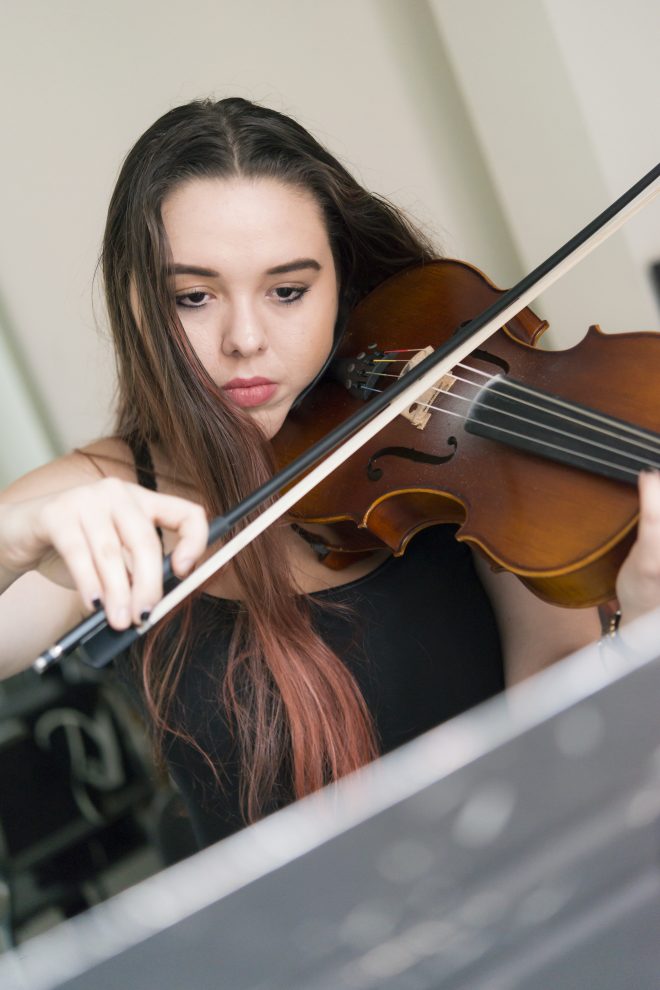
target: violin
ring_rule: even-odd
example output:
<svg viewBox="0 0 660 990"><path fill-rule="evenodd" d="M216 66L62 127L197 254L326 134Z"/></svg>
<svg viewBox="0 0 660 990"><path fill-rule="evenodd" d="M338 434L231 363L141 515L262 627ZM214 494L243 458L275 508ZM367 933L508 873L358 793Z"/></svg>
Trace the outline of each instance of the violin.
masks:
<svg viewBox="0 0 660 990"><path fill-rule="evenodd" d="M579 345L564 351L546 351L535 346L548 325L526 308L456 366L294 506L290 513L299 524L328 524L336 537L329 548L330 567L381 546L401 555L413 535L430 524L458 523L457 538L480 550L494 569L511 571L542 599L562 606L590 606L613 599L616 574L633 541L638 513L636 481L640 469L660 465L660 434L653 431L660 419L660 334L640 332L608 335L593 325ZM385 391L416 362L503 294L478 269L459 261L441 260L398 274L374 290L355 310L329 373L290 415L273 442L280 464L294 459L375 393Z"/></svg>
<svg viewBox="0 0 660 990"><path fill-rule="evenodd" d="M276 442L282 466L271 479L209 525L209 544L226 541L181 582L174 576L169 555L163 561L164 596L140 627L119 631L110 628L103 608L88 616L38 657L33 666L40 674L78 647L87 663L100 668L135 642L268 526L292 510L298 519L329 523L341 541L336 550L363 553L381 545L401 554L412 535L424 526L444 522L460 523L459 535L486 554L494 567L511 570L541 597L566 605L587 605L611 599L616 571L633 541L637 517L636 476L646 466L660 467L660 444L655 429L657 401L648 368L658 367L656 334L602 335L594 326L578 349L545 354L533 346L546 326L525 307L660 192L660 163L509 291L501 292L471 266L442 261L405 272L377 288L356 310L332 368L341 383L324 381L300 405L309 415L304 445L302 421L295 412ZM451 268L462 270L472 292L460 293L460 306L442 284ZM340 423L314 443L329 399ZM358 484L342 465L364 446L368 456L356 458ZM584 467L581 485L559 484L556 463L569 478ZM437 429L437 446L412 440L411 427L430 438ZM334 472L323 498L306 494ZM466 483L469 451L481 456L472 457L473 484ZM446 402L443 418L425 415L436 412L439 401ZM377 434L398 418L385 442ZM400 342L410 332L413 348L407 353ZM383 371L404 359L407 371ZM400 301L390 310L404 288L406 326ZM504 446L518 448L514 457L501 455ZM630 380L645 391L632 393ZM644 385L639 369L648 371Z"/></svg>

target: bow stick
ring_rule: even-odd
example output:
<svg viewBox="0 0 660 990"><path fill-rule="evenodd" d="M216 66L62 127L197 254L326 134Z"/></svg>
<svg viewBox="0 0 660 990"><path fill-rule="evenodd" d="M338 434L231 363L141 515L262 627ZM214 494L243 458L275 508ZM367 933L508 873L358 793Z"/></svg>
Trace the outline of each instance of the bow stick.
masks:
<svg viewBox="0 0 660 990"><path fill-rule="evenodd" d="M102 667L151 629L176 606L355 452L484 341L578 263L660 193L660 163L547 259L489 307L459 330L425 359L288 465L226 514L211 521L207 546L218 541L288 485L297 482L182 581L173 576L170 556L165 558L163 568L165 594L143 624L123 631L110 629L103 609L92 614L39 656L33 667L40 673L77 648L82 647L86 662L95 667ZM300 481L299 475L311 468Z"/></svg>

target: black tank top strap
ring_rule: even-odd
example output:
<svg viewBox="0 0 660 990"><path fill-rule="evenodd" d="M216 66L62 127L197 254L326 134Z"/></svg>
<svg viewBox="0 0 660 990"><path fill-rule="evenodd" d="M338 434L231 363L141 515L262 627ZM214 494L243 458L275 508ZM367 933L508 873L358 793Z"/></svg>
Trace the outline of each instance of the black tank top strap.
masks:
<svg viewBox="0 0 660 990"><path fill-rule="evenodd" d="M148 444L145 440L133 434L126 438L126 442L131 449L134 459L138 484L153 491L157 491L157 482L153 462Z"/></svg>
<svg viewBox="0 0 660 990"><path fill-rule="evenodd" d="M137 479L139 485L153 491L157 491L157 481L153 461L148 443L134 434L132 434L125 439L132 452L135 464ZM163 539L162 529L157 526L156 529L162 545Z"/></svg>

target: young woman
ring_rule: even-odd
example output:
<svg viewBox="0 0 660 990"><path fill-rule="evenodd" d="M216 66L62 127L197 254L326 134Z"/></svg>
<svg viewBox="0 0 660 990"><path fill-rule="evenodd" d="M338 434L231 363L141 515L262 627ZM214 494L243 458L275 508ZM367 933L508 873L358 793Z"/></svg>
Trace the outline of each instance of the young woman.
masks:
<svg viewBox="0 0 660 990"><path fill-rule="evenodd" d="M335 159L293 120L240 99L192 103L169 112L146 132L127 157L110 205L102 257L108 308L117 354L119 397L116 433L33 472L10 487L0 500L0 608L3 676L27 667L41 650L101 601L117 630L139 621L161 596L161 551L172 551L175 573L184 575L204 556L208 517L221 512L263 481L274 469L270 442L298 397L316 380L353 306L386 277L432 257L432 248L392 206L361 188ZM401 559L377 552L341 571L329 571L299 532L284 523L267 532L116 666L138 691L162 752L187 801L200 842L207 843L345 773L495 693L504 686L599 637L599 625L594 610L563 610L543 604L510 575L495 575L443 526L418 533ZM660 603L660 481L651 474L641 479L642 520L638 540L621 572L618 589L625 621Z"/></svg>

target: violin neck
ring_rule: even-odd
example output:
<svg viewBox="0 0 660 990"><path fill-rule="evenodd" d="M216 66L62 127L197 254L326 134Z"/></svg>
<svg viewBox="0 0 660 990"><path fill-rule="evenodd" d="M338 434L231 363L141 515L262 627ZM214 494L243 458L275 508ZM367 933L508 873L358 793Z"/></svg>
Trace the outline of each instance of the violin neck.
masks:
<svg viewBox="0 0 660 990"><path fill-rule="evenodd" d="M500 376L483 388L472 406L465 425L467 432L498 441L536 455L615 480L635 485L639 471L650 468L660 469L660 434L626 422L580 404L530 387L518 381Z"/></svg>

